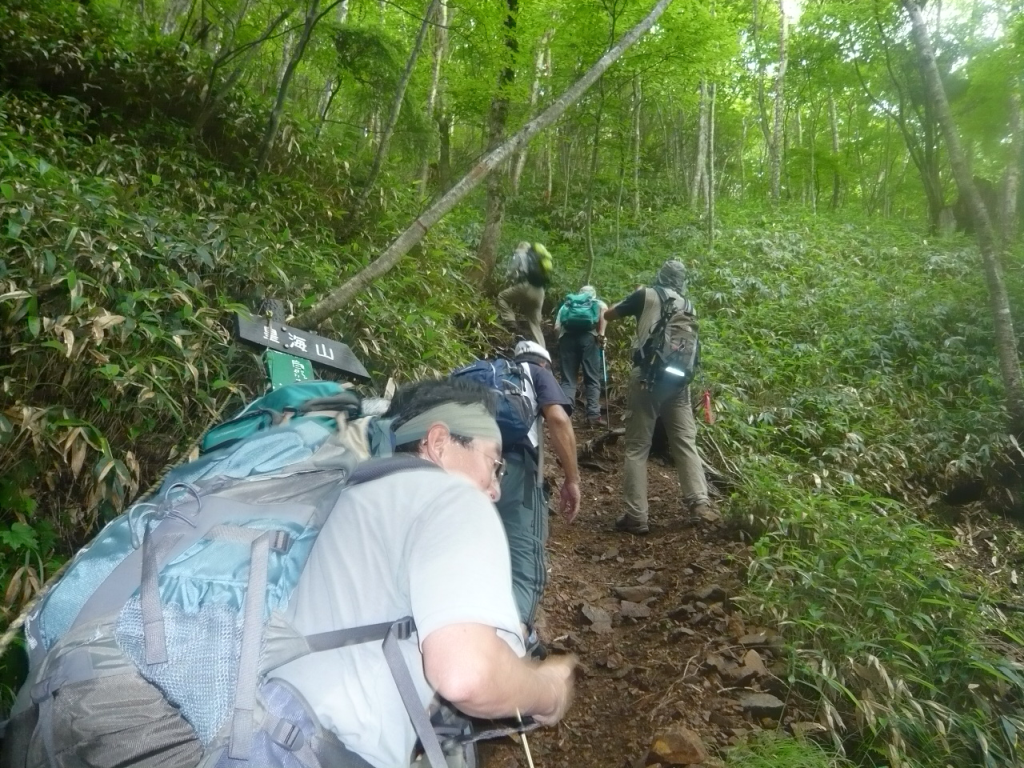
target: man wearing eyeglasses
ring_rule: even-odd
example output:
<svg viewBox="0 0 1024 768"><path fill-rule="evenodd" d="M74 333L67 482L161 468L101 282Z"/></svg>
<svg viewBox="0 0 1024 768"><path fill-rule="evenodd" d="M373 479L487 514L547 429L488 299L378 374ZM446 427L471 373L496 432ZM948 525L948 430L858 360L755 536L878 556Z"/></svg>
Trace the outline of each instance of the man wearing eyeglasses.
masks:
<svg viewBox="0 0 1024 768"><path fill-rule="evenodd" d="M288 610L288 620L299 633L308 634L390 621L412 615L417 631L399 644L423 705L437 694L465 714L488 719L527 714L546 725L562 718L571 700L574 658L563 655L540 664L524 660L523 637L512 593L508 550L502 528L491 502L498 498L503 470L501 435L495 422L493 392L472 382L422 381L400 388L389 410L397 451L423 460L420 465L342 490L343 507L329 517L315 543ZM372 768L408 767L417 738L379 643L367 643L305 656L282 667L273 674L296 688L328 730Z"/></svg>

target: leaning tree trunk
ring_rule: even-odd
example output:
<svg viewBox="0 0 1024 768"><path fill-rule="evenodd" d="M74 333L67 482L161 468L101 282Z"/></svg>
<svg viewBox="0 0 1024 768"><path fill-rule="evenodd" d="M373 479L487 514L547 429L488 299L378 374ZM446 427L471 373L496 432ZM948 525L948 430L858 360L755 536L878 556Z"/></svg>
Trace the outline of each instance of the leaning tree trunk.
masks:
<svg viewBox="0 0 1024 768"><path fill-rule="evenodd" d="M788 34L788 21L783 4L783 0L779 0L780 17L779 58L778 69L775 82L774 124L770 149L771 181L771 196L772 204L776 206L780 203L781 191L781 173L784 133L784 121L785 109L784 94L785 76L788 58L787 48Z"/></svg>
<svg viewBox="0 0 1024 768"><path fill-rule="evenodd" d="M269 157L270 152L276 137L290 84L296 69L304 54L313 30L319 18L319 0L310 0L302 30L299 38L291 52L287 65L280 77L276 99L269 118L258 152L255 168L256 175L261 173Z"/></svg>
<svg viewBox="0 0 1024 768"><path fill-rule="evenodd" d="M515 58L518 52L518 39L516 31L518 8L518 0L507 0L507 13L505 23L505 43L508 59L499 77L496 93L492 100L488 121L488 152L495 150L503 141L509 108L509 90L515 78ZM477 279L480 284L485 284L491 279L496 265L505 205L505 189L500 173L488 177L485 218L477 254L478 260Z"/></svg>
<svg viewBox="0 0 1024 768"><path fill-rule="evenodd" d="M423 238L427 231L474 189L498 166L536 135L552 124L632 45L649 30L664 12L672 0L659 0L649 14L624 36L606 53L572 86L538 116L529 122L514 136L499 147L485 155L478 164L419 217L373 262L293 321L300 328L313 328L346 305L352 298L378 278L394 267L407 252Z"/></svg>
<svg viewBox="0 0 1024 768"><path fill-rule="evenodd" d="M339 239L346 240L350 238L358 225L361 214L374 188L388 152L389 146L399 118L407 87L424 42L425 37L440 0L431 0L426 10L404 70L399 81L393 98L388 121L384 127L370 172L350 210L346 219L339 232Z"/></svg>
<svg viewBox="0 0 1024 768"><path fill-rule="evenodd" d="M708 194L707 192L708 244L709 251L714 249L715 213L715 119L716 93L716 83L711 83L709 89L707 168L706 174Z"/></svg>
<svg viewBox="0 0 1024 768"><path fill-rule="evenodd" d="M976 225L976 230L983 261L993 317L998 356L1013 433L1020 436L1024 430L1024 389L1011 313L991 220L984 203L974 183L956 128L940 76L927 27L920 9L915 0L901 0L911 20L921 73L935 110L935 115L945 141L949 159L960 194L964 196Z"/></svg>
<svg viewBox="0 0 1024 768"><path fill-rule="evenodd" d="M585 280L588 285L591 281L596 261L596 256L593 244L592 225L593 218L594 196L599 160L601 131L605 101L604 88L604 81L602 77L598 85L600 94L591 149L591 155L589 171L589 180L586 193L585 222L585 239L588 256L588 263Z"/></svg>

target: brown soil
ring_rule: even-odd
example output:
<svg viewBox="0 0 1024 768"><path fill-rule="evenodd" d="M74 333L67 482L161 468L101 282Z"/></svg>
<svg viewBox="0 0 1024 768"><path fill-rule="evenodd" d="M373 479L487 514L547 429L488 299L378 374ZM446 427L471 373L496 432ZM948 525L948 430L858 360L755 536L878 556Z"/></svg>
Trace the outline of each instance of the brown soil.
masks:
<svg viewBox="0 0 1024 768"><path fill-rule="evenodd" d="M654 737L675 724L699 733L714 763L716 750L759 728L778 726L771 720L758 721L744 713L736 697L748 692L773 690L785 699L780 680L768 674L741 681L729 673L753 646L768 667L774 662L773 637L750 638L763 629L746 626L729 601L741 588L750 551L737 532L717 524L686 525L674 469L654 456L648 465L651 531L645 538L613 532L612 523L621 512L622 456L620 444L612 444L582 468L582 513L572 526L553 513L549 544L550 578L543 604L541 634L552 652L575 653L579 660L575 704L559 727L539 730L528 737L534 763L545 768L583 768L643 765ZM522 746L507 742L487 748L487 768L508 768L528 765ZM646 601L649 617L623 616L645 610L623 605L613 588L626 586L658 587L663 592ZM577 426L577 440L581 443L602 433ZM701 599L694 594L714 585L722 589ZM560 479L549 451L550 478L555 484ZM611 626L601 627L602 610L611 618Z"/></svg>

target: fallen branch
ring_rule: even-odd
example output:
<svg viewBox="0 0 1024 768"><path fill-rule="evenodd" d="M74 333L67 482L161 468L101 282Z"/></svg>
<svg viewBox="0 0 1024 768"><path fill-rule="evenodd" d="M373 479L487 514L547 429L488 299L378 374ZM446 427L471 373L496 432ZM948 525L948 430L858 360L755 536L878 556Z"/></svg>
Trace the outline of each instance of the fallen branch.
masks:
<svg viewBox="0 0 1024 768"><path fill-rule="evenodd" d="M455 185L420 216L373 262L307 311L291 321L299 328L313 328L344 306L356 295L377 279L393 268L408 251L422 239L429 229L451 210L495 168L526 145L532 138L553 123L632 45L653 26L672 0L658 0L652 11L591 67L589 71L537 117L530 121L510 139L489 153Z"/></svg>

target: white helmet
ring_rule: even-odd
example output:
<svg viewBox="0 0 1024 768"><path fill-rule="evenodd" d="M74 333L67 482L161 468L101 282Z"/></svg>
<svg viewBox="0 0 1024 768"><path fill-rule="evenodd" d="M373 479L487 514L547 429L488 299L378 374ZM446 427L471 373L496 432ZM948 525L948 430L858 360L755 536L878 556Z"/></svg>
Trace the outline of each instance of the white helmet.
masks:
<svg viewBox="0 0 1024 768"><path fill-rule="evenodd" d="M551 359L549 352L541 345L534 341L526 340L522 340L515 346L514 354L515 358L532 356L541 358L550 365Z"/></svg>

